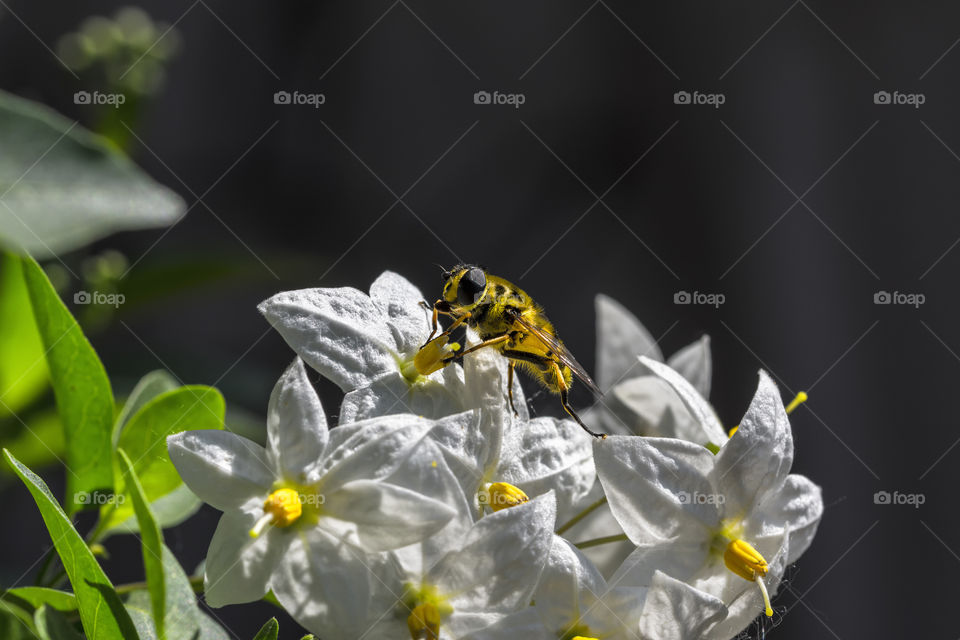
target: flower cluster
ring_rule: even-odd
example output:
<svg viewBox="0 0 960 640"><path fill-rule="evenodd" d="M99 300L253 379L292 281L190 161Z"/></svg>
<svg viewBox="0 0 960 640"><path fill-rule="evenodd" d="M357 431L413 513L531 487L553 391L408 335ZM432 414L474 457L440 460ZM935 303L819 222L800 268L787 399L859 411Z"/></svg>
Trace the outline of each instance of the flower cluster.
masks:
<svg viewBox="0 0 960 640"><path fill-rule="evenodd" d="M769 615L782 574L810 545L823 510L819 487L790 471L794 447L787 412L775 385L764 371L750 406L730 437L709 404L710 354L706 337L664 362L655 342L630 313L608 298L598 297L598 382L606 394L586 416L614 436L594 441L572 420L529 416L520 384L514 381L515 416L507 401L506 360L489 348L425 375L414 360L430 333L431 319L419 290L399 275L387 271L373 283L369 295L351 288L284 291L261 304L260 311L298 355L273 390L268 411L266 448L229 432L195 431L169 437L170 456L190 490L224 513L210 546L205 567L205 598L212 607L258 600L269 592L298 622L321 637L444 639L730 638L761 614ZM304 362L345 391L337 426L330 428ZM597 565L586 553L619 545L623 552ZM580 536L605 526L607 535L589 541Z"/></svg>

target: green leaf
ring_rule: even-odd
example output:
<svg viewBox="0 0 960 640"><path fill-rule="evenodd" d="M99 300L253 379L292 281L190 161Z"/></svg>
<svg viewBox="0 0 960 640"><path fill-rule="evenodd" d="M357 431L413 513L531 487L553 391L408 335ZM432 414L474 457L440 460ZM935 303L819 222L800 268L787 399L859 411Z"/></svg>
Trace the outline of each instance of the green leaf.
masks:
<svg viewBox="0 0 960 640"><path fill-rule="evenodd" d="M5 143L0 158L0 243L20 252L46 257L85 245L116 231L165 226L173 223L186 212L183 200L173 192L155 182L105 139L95 135L42 105L0 91L0 139Z"/></svg>
<svg viewBox="0 0 960 640"><path fill-rule="evenodd" d="M115 447L121 432L131 417L148 402L160 394L177 388L179 384L171 374L164 370L157 370L144 375L138 382L127 398L123 406L120 410L115 421L112 440Z"/></svg>
<svg viewBox="0 0 960 640"><path fill-rule="evenodd" d="M48 386L47 367L41 340L36 328L19 260L16 256L0 251L0 316L3 320L3 329L0 333L0 376L0 418L16 413L36 399Z"/></svg>
<svg viewBox="0 0 960 640"><path fill-rule="evenodd" d="M271 618L264 624L254 638L254 640L277 640L279 629L279 625L276 618Z"/></svg>
<svg viewBox="0 0 960 640"><path fill-rule="evenodd" d="M133 465L123 449L119 449L117 453L120 461L125 485L132 502L139 526L146 579L150 596L155 629L158 637L165 638L164 625L166 588L162 556L163 537L151 512L142 487L133 469Z"/></svg>
<svg viewBox="0 0 960 640"><path fill-rule="evenodd" d="M42 587L28 586L9 589L4 592L0 599L5 600L21 601L35 608L45 605L63 611L72 611L78 608L76 597L73 593Z"/></svg>
<svg viewBox="0 0 960 640"><path fill-rule="evenodd" d="M210 620L199 608L196 596L187 576L175 557L166 546L162 546L163 567L166 589L166 612L164 618L166 637L170 640L191 639L195 638L205 640L229 640L229 635L224 629ZM153 617L150 613L152 607L150 594L141 590L132 593L127 600L126 605L141 632L141 640L157 638Z"/></svg>
<svg viewBox="0 0 960 640"><path fill-rule="evenodd" d="M113 487L110 440L113 421L114 402L108 377L95 351L37 263L32 258L24 258L21 262L35 320L44 345L59 412L64 426L66 447L66 463L67 511L71 514L93 501L89 497L98 492L111 491Z"/></svg>
<svg viewBox="0 0 960 640"><path fill-rule="evenodd" d="M35 611L34 617L37 633L42 640L83 640L83 636L74 627L61 612L56 609L46 606L42 606Z"/></svg>
<svg viewBox="0 0 960 640"><path fill-rule="evenodd" d="M166 445L166 436L186 430L223 429L225 402L217 388L199 386L186 386L160 394L142 406L130 420L120 434L117 445L129 455L148 502L152 503L183 486L182 480L169 458ZM101 514L106 528L112 529L123 523L134 513L131 503L106 505ZM117 474L118 491L122 485L122 478Z"/></svg>
<svg viewBox="0 0 960 640"><path fill-rule="evenodd" d="M6 602L0 601L0 638L7 640L35 640L36 636L33 626L34 622L27 612Z"/></svg>
<svg viewBox="0 0 960 640"><path fill-rule="evenodd" d="M35 501L76 594L81 621L88 637L98 640L130 640L138 637L132 622L112 585L89 549L43 481L29 469L25 467L4 448L4 454L8 462L27 487Z"/></svg>

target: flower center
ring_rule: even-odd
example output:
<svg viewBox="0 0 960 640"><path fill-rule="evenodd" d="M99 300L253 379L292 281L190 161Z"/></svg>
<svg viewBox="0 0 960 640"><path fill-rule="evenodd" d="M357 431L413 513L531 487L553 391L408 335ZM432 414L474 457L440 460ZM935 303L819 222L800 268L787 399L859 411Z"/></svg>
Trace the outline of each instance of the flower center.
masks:
<svg viewBox="0 0 960 640"><path fill-rule="evenodd" d="M426 376L445 367L450 360L460 348L460 344L456 342L449 343L449 336L443 334L427 343L417 352L412 360L404 363L401 367L401 371L405 378L412 381L419 375Z"/></svg>
<svg viewBox="0 0 960 640"><path fill-rule="evenodd" d="M429 585L423 585L418 589L407 583L404 594L403 601L405 609L411 611L407 617L407 625L412 640L439 640L439 630L443 619L451 614L453 610L444 597L439 594L435 588Z"/></svg>
<svg viewBox="0 0 960 640"><path fill-rule="evenodd" d="M768 593L763 578L768 574L768 564L764 557L749 543L739 538L730 541L724 550L723 557L726 567L735 574L746 580L756 582L760 589L764 601L766 616L771 617L773 613Z"/></svg>
<svg viewBox="0 0 960 640"><path fill-rule="evenodd" d="M511 484L503 482L496 482L483 485L479 491L478 498L481 505L488 504L494 512L521 504L529 501L529 497L519 488Z"/></svg>
<svg viewBox="0 0 960 640"><path fill-rule="evenodd" d="M416 606L411 612L407 619L407 624L412 640L439 640L440 615L435 605L430 603L423 603Z"/></svg>
<svg viewBox="0 0 960 640"><path fill-rule="evenodd" d="M589 635L590 631L589 627L582 625L576 625L568 630L561 636L560 640L598 640L598 638Z"/></svg>
<svg viewBox="0 0 960 640"><path fill-rule="evenodd" d="M302 504L299 492L289 488L282 488L271 493L265 501L263 505L264 514L257 521L249 533L251 537L257 538L269 524L280 527L285 527L289 526L299 519L302 514Z"/></svg>

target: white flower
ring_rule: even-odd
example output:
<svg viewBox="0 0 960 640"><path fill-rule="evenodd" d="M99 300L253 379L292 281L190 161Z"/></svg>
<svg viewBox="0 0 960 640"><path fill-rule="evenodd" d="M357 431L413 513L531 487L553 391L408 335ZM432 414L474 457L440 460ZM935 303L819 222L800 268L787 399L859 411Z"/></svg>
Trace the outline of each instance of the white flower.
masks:
<svg viewBox="0 0 960 640"><path fill-rule="evenodd" d="M597 383L605 394L602 401L591 412L591 417L599 422L603 428L613 433L680 438L706 442L702 433L698 433L698 422L686 411L682 402L664 382L656 376L651 376L646 366L638 361L637 356L645 356L653 362L663 362L664 358L655 340L635 316L614 300L601 294L595 300L597 319ZM668 359L667 364L685 378L704 398L709 396L712 366L709 337L705 335L699 340L683 348Z"/></svg>
<svg viewBox="0 0 960 640"><path fill-rule="evenodd" d="M378 573L385 570L389 556L382 552L419 541L442 528L455 513L451 507L414 489L453 482L438 450L425 436L435 423L411 415L397 415L346 425L328 432L324 412L299 358L282 375L271 395L268 412L266 449L233 433L220 431L190 431L168 437L169 456L188 487L203 500L224 512L210 545L205 568L205 598L212 607L258 600L271 588L285 609L305 627L316 630L339 629L345 634L357 632L376 603L385 597Z"/></svg>
<svg viewBox="0 0 960 640"><path fill-rule="evenodd" d="M461 367L453 364L427 376L420 375L412 361L431 331L431 312L421 304L425 300L420 291L402 276L387 270L371 284L370 295L352 288L319 288L282 292L261 303L258 308L296 353L310 366L335 383L347 394L341 407L340 423L394 413L412 413L432 418L453 414L468 408L463 404L463 373Z"/></svg>
<svg viewBox="0 0 960 640"><path fill-rule="evenodd" d="M469 637L471 633L488 627L504 617L528 606L550 551L556 518L554 494L549 493L522 504L488 515L472 526L450 546L425 553L421 569L406 570L403 585L392 608L384 612L369 637L396 640L404 637L449 640Z"/></svg>
<svg viewBox="0 0 960 640"><path fill-rule="evenodd" d="M472 517L466 523L471 524L486 503L495 509L499 506L489 491L492 485L506 483L533 497L553 490L557 495L559 521L569 518L575 505L588 494L597 482L590 437L572 420L549 417L527 418L522 394L515 389L514 396L520 416L514 419L506 403L506 359L491 349L483 349L467 356L464 361L468 403L484 408L477 411L472 419L459 423L449 421L438 424L431 432L430 437L439 444L448 466L457 478Z"/></svg>
<svg viewBox="0 0 960 640"><path fill-rule="evenodd" d="M725 619L715 625L705 638L729 638L739 632L764 608L768 590L774 594L786 566L796 560L810 545L823 511L820 489L803 476L789 474L793 458L793 443L789 422L776 386L765 372L761 372L757 392L735 435L715 455L701 445L675 439L616 436L593 444L597 469L613 514L637 548L610 581L621 585L648 585L655 570L659 569L698 590L716 596L729 608ZM701 397L695 403L707 406Z"/></svg>
<svg viewBox="0 0 960 640"><path fill-rule="evenodd" d="M702 633L725 614L725 607L717 598L695 590L659 571L655 572L648 587L622 587L607 583L586 557L572 545L563 539L556 538L533 600L533 606L503 619L491 627L471 636L471 640L506 640L516 638L527 640L562 640L570 638L599 639L674 640L699 639Z"/></svg>

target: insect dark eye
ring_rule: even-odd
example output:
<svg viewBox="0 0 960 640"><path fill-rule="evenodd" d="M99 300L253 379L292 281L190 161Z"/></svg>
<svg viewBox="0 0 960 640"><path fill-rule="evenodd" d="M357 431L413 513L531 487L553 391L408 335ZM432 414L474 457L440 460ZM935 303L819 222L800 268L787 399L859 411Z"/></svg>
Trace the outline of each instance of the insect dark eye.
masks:
<svg viewBox="0 0 960 640"><path fill-rule="evenodd" d="M483 293L486 286L486 280L485 275L481 269L475 268L471 268L460 278L457 294L458 302L462 305L470 305L476 303Z"/></svg>

